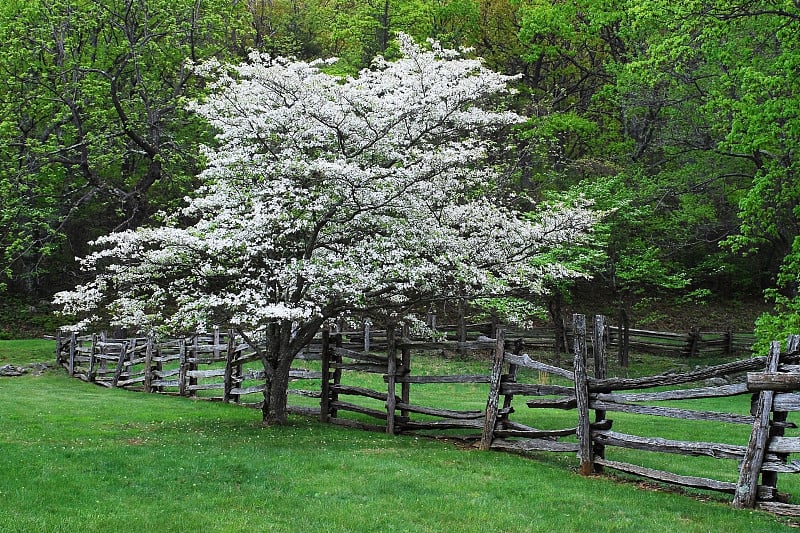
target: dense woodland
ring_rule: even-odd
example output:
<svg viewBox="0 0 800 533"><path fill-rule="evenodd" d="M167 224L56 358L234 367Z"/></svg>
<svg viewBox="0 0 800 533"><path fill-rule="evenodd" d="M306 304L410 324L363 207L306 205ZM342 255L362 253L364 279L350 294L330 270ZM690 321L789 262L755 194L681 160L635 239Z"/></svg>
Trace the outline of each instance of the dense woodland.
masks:
<svg viewBox="0 0 800 533"><path fill-rule="evenodd" d="M513 173L514 191L522 204L587 197L607 213L592 243L570 252L569 262L592 275L591 290L605 295L622 311L643 295L679 300L722 297L767 297L775 311L758 321L764 338L778 338L800 326L798 288L800 273L800 192L797 148L800 137L800 2L789 0L664 2L660 0L610 1L462 0L7 0L0 8L0 256L0 291L6 299L41 300L82 280L75 257L87 254L89 241L109 232L157 223L197 188L196 177L205 164L200 145L213 143L213 132L201 117L187 111L185 101L203 96L207 83L186 66L211 58L240 63L252 49L302 59L339 57L328 70L346 77L371 66L375 56L397 57L397 32L405 32L420 42L430 38L449 48L467 47L491 69L518 77L510 106L529 119L508 134L516 160L504 170ZM547 298L551 311L570 298L575 282L554 283Z"/></svg>

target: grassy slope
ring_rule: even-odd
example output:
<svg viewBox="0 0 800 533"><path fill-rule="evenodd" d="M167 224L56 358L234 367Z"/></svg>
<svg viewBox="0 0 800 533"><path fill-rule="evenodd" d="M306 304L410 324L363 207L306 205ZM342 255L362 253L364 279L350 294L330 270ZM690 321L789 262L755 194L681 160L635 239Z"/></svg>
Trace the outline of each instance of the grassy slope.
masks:
<svg viewBox="0 0 800 533"><path fill-rule="evenodd" d="M582 478L574 472L575 458L569 454L542 454L530 459L508 454L459 449L449 444L411 437L394 437L319 424L309 419L293 417L288 427L261 428L257 412L236 406L104 389L68 378L59 370L38 377L0 378L0 531L462 531L789 531L785 521L760 513L735 511L724 502L704 502L684 495L644 490L603 477Z"/></svg>
<svg viewBox="0 0 800 533"><path fill-rule="evenodd" d="M39 339L29 340L0 340L0 366L8 364L22 365L37 362L54 362L55 352L55 345L54 341Z"/></svg>

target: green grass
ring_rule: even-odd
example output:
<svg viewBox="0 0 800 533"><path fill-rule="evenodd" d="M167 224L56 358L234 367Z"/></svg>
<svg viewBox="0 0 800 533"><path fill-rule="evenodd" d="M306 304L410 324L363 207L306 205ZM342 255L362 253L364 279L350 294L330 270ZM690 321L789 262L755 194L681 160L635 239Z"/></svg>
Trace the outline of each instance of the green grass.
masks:
<svg viewBox="0 0 800 533"><path fill-rule="evenodd" d="M724 498L645 489L609 476L580 477L573 454L537 454L529 458L497 452L482 452L413 436L391 436L320 424L308 418L292 417L288 426L261 428L260 412L231 405L100 388L54 371L38 376L0 379L0 532L143 531L461 531L691 531L789 531L789 522L763 513L733 510ZM481 409L486 400L483 386L426 385L412 388L412 397L427 405L446 392L452 405ZM51 356L36 340L28 346L0 342L0 348L16 365L31 360L36 352ZM524 409L520 406L514 415L557 427L572 418L567 413ZM443 373L442 360L415 358L420 372ZM620 415L614 425L640 427L639 417ZM739 439L722 424L708 432ZM454 361L455 365L476 371L481 363ZM720 471L722 461L708 460L707 470ZM648 453L623 459L637 462ZM679 464L687 459L675 456L668 459Z"/></svg>
<svg viewBox="0 0 800 533"><path fill-rule="evenodd" d="M55 356L55 342L51 340L39 339L28 339L26 340L0 340L0 366L7 364L23 365L35 362L54 362Z"/></svg>
<svg viewBox="0 0 800 533"><path fill-rule="evenodd" d="M262 428L256 411L222 404L104 389L56 374L0 380L0 448L0 531L464 531L777 531L791 529L780 520L765 514L736 511L722 502L704 502L684 495L644 490L602 477L583 478L573 472L574 458L546 455L532 460L509 454L459 449L450 444L412 437L395 437L324 425L296 416L287 427Z"/></svg>

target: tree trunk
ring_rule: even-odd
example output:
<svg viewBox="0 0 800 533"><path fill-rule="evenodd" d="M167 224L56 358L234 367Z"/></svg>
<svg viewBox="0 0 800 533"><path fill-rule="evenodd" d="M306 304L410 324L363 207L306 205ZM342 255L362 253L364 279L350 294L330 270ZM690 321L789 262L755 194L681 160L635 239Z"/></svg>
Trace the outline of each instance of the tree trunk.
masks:
<svg viewBox="0 0 800 533"><path fill-rule="evenodd" d="M282 425L288 422L287 409L288 386L291 366L296 354L291 345L292 324L288 320L268 326L268 340L269 344L266 349L266 357L263 362L266 376L265 382L264 399L262 410L262 417L264 425Z"/></svg>
<svg viewBox="0 0 800 533"><path fill-rule="evenodd" d="M290 372L294 359L303 347L310 343L321 326L330 315L316 316L304 322L294 323L286 320L273 323L267 326L267 347L260 352L266 376L265 381L264 400L262 408L262 419L264 425L282 425L288 423L287 403Z"/></svg>
<svg viewBox="0 0 800 533"><path fill-rule="evenodd" d="M619 332L618 359L619 365L626 368L629 366L629 340L630 320L626 309L622 305L619 310L620 321Z"/></svg>

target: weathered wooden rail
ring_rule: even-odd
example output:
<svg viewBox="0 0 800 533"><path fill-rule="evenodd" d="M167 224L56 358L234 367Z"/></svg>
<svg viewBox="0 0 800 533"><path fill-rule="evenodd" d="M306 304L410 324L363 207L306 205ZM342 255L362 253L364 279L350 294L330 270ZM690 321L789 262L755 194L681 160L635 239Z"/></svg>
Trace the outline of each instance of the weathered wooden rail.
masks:
<svg viewBox="0 0 800 533"><path fill-rule="evenodd" d="M735 332L731 330L721 331L703 331L699 328L695 327L685 332L670 332L631 328L627 330L628 348L633 351L674 356L699 357L710 355L723 355L750 354L756 337L751 333ZM508 334L516 339L522 339L527 349L545 351L555 349L557 330L551 326L542 326L516 330L510 330ZM479 331L486 335L493 335L496 325L489 323L438 326L436 330L457 335L459 331ZM617 350L622 339L623 332L619 326L605 325L605 332L607 336L606 343L610 350ZM572 331L566 331L566 343L573 343L574 339ZM592 332L592 324L587 331Z"/></svg>
<svg viewBox="0 0 800 533"><path fill-rule="evenodd" d="M800 410L800 337L792 337L784 354L775 343L769 357L753 358L688 371L635 378L607 377L608 328L600 316L588 328L582 315L576 315L572 339L575 346L572 371L533 359L522 351L529 346L529 338L521 336L507 342L501 327L492 338L443 342L410 339L407 331L375 330L338 334L327 331L301 354L300 359L314 360L314 370L296 367L291 373L292 380L311 380L308 390L292 386L289 393L305 399L300 405L290 404L290 411L319 417L325 422L395 434L420 432L476 441L482 449L521 452L569 452L577 454L581 474L590 474L608 468L662 482L732 494L734 506L800 516L800 506L791 506L777 488L778 474L800 473L800 462L788 460L791 453L800 453L800 438L784 436L784 429L797 427L788 420L788 414ZM233 402L255 407L261 404L264 387L264 370L254 348L237 335L216 329L210 334L158 342L150 338L111 339L103 335L57 337L57 360L72 376L104 386ZM630 415L745 425L752 427L749 442L739 444L679 441L620 432L608 414L616 412ZM738 482L681 474L633 464L614 458L614 451L623 449L707 457L739 461ZM417 351L454 353L483 352L487 361L485 373L457 375L414 375L412 360ZM487 395L485 409L462 410L412 401L412 388L481 383ZM713 412L655 405L663 401L726 397L754 394L751 414ZM521 398L525 409L576 410L575 424L562 429L541 429L512 419ZM530 369L545 377L545 383L517 382L520 369ZM723 377L732 382L710 386L705 380ZM370 387L364 386L364 376L372 375ZM356 374L359 385L349 384Z"/></svg>
<svg viewBox="0 0 800 533"><path fill-rule="evenodd" d="M800 462L788 460L790 453L800 453L800 437L783 437L785 429L798 427L786 419L788 413L800 410L800 369L798 365L800 336L791 336L783 355L779 343L773 343L769 356L753 358L681 373L672 373L633 379L605 377L606 346L595 337L592 344L594 376L589 376L585 323L582 315L575 315L574 364L571 372L535 361L526 356L507 353L494 359L492 376L500 376L498 384L493 383L487 405L486 424L481 442L482 448L521 452L544 451L574 451L578 456L580 472L585 475L600 471L605 467L666 483L733 494L733 506L744 508L759 508L781 514L800 516L800 506L787 504L788 496L777 491L777 473L800 473ZM613 421L606 415L613 412L688 420L748 425L752 427L749 442L738 445L724 443L679 441L656 437L639 436L612 430ZM731 482L678 474L607 458L607 451L617 448L734 460L739 461L738 482ZM505 395L505 405L510 405L509 397L533 396L538 398L525 401L528 408L577 409L576 426L557 430L542 431L512 423L507 412L499 411L497 397ZM666 401L735 396L753 394L752 412L748 415L646 405ZM536 386L516 384L514 377L519 368L532 368L571 382L568 386ZM747 372L747 381L715 386L684 387L713 378L740 376ZM669 390L641 391L654 388L677 387Z"/></svg>
<svg viewBox="0 0 800 533"><path fill-rule="evenodd" d="M489 375L412 375L412 354L416 351L444 350L454 352L463 352L492 349L496 344L495 340L458 342L433 342L409 339L407 331L398 339L394 328L379 333L385 341L378 343L385 348L385 353L378 355L342 347L342 335L322 334L322 375L329 377L322 382L322 399L320 413L321 421L367 429L397 433L428 430L439 431L452 429L480 431L483 426L484 410L456 410L411 403L411 387L461 383L490 383ZM346 385L348 372L373 373L384 386L381 390ZM346 413L355 413L369 417L379 422L367 423L362 416L356 418L341 416Z"/></svg>
<svg viewBox="0 0 800 533"><path fill-rule="evenodd" d="M105 334L80 336L74 333L67 336L57 335L57 363L65 368L70 376L108 387L116 387L147 392L197 397L256 406L260 405L265 385L263 366L255 349L232 331L224 332L216 329L210 334L199 334L184 338L155 341L152 337L139 337L120 339L108 338ZM321 373L298 368L290 372L291 379L321 380ZM319 397L319 392L293 389L294 394Z"/></svg>

